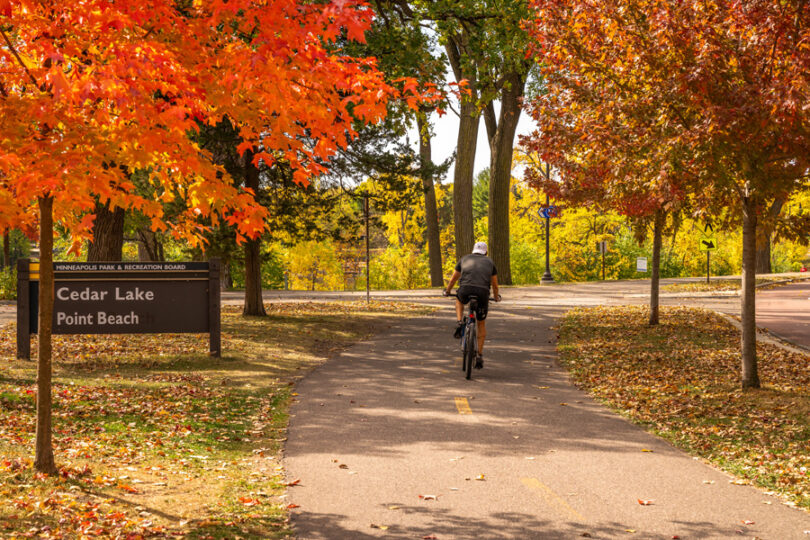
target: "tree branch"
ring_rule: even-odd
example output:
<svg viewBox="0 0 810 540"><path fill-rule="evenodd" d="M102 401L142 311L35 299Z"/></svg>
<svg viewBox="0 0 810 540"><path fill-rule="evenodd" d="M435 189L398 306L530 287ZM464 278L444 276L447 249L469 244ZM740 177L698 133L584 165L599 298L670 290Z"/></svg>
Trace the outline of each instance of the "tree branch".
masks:
<svg viewBox="0 0 810 540"><path fill-rule="evenodd" d="M0 27L0 33L3 37L8 47L26 73L37 88L40 88L40 86L36 79L26 66L11 42L8 37L4 30Z"/></svg>

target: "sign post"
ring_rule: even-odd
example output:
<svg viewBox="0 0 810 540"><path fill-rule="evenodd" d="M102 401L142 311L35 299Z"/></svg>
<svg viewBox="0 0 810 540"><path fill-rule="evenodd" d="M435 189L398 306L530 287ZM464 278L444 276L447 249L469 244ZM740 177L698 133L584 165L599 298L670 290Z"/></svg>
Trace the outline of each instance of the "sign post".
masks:
<svg viewBox="0 0 810 540"><path fill-rule="evenodd" d="M713 233L713 229L711 225L707 223L704 229L704 234L699 243L699 247L701 250L706 252L706 273L707 271L706 284L710 283L710 253L717 248L718 244L717 240Z"/></svg>
<svg viewBox="0 0 810 540"><path fill-rule="evenodd" d="M214 258L209 262L188 262L170 263L164 262L54 263L54 291L53 334L123 334L146 333L209 333L210 354L218 358L221 354L221 332L220 261ZM30 359L30 335L38 332L39 263L25 259L18 262L17 358Z"/></svg>

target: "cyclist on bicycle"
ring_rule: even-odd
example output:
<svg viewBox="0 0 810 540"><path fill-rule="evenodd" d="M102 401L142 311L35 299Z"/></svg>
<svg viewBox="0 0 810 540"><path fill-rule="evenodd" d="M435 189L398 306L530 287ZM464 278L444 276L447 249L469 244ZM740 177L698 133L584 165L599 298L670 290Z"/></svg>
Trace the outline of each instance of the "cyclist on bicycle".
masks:
<svg viewBox="0 0 810 540"><path fill-rule="evenodd" d="M478 345L475 367L480 370L483 366L483 347L486 335L486 325L490 288L491 287L496 301L500 301L496 267L491 259L487 255L487 243L478 241L474 246L472 253L461 258L457 264L444 294L450 295L454 285L458 280L459 284L456 303L456 313L458 324L453 337L460 338L464 327L463 316L463 305L468 303L472 297L477 299L476 319L477 323Z"/></svg>

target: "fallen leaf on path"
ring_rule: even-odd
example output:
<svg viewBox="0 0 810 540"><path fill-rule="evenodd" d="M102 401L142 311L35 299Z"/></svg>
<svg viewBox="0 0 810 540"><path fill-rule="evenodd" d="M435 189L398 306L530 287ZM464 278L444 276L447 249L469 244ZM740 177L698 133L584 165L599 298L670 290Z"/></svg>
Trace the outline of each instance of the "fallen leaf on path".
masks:
<svg viewBox="0 0 810 540"><path fill-rule="evenodd" d="M643 449L640 451L648 453L652 453L655 451L648 449Z"/></svg>
<svg viewBox="0 0 810 540"><path fill-rule="evenodd" d="M742 523L745 525L751 525L755 524L755 521L749 520L742 520Z"/></svg>
<svg viewBox="0 0 810 540"><path fill-rule="evenodd" d="M422 537L423 539L424 540L438 540L438 537L434 535L427 535Z"/></svg>
<svg viewBox="0 0 810 540"><path fill-rule="evenodd" d="M437 500L437 496L435 495L418 495L419 498L427 501L428 500Z"/></svg>
<svg viewBox="0 0 810 540"><path fill-rule="evenodd" d="M737 479L729 481L730 484L737 485L749 485L749 482L745 480Z"/></svg>
<svg viewBox="0 0 810 540"><path fill-rule="evenodd" d="M710 485L715 483L715 481L711 480L705 480L704 479L703 484L707 484Z"/></svg>
<svg viewBox="0 0 810 540"><path fill-rule="evenodd" d="M298 485L300 483L300 479L295 479L295 480L282 484L285 486L289 487Z"/></svg>
<svg viewBox="0 0 810 540"><path fill-rule="evenodd" d="M292 509L301 507L299 506L301 505L293 504L291 503L286 506L287 509Z"/></svg>
<svg viewBox="0 0 810 540"><path fill-rule="evenodd" d="M392 505L387 508L390 510L395 510L400 509L400 506L394 505Z"/></svg>
<svg viewBox="0 0 810 540"><path fill-rule="evenodd" d="M383 530L387 530L389 527L385 525L379 525L371 523L370 526L372 528Z"/></svg>
<svg viewBox="0 0 810 540"><path fill-rule="evenodd" d="M635 533L637 531L634 529L625 529L625 532L631 533Z"/></svg>
<svg viewBox="0 0 810 540"><path fill-rule="evenodd" d="M475 479L479 481L485 481L485 475L483 474L479 474Z"/></svg>
<svg viewBox="0 0 810 540"><path fill-rule="evenodd" d="M549 389L551 387L547 386L542 386L534 385L535 388L543 390L545 389Z"/></svg>
<svg viewBox="0 0 810 540"><path fill-rule="evenodd" d="M341 469L348 469L348 465L344 464L340 464L339 467Z"/></svg>
<svg viewBox="0 0 810 540"><path fill-rule="evenodd" d="M638 504L645 506L652 505L653 505L653 501L651 500L646 500L638 499Z"/></svg>
<svg viewBox="0 0 810 540"><path fill-rule="evenodd" d="M560 403L560 406L568 406L568 404L564 402Z"/></svg>

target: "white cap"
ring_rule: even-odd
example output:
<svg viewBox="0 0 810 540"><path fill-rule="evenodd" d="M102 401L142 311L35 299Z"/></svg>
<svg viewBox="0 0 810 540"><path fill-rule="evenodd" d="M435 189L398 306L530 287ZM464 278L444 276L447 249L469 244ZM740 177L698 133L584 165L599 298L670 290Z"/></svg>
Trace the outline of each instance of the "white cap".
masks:
<svg viewBox="0 0 810 540"><path fill-rule="evenodd" d="M471 253L476 254L486 255L488 250L487 245L485 242L476 242Z"/></svg>

